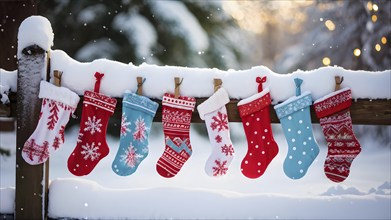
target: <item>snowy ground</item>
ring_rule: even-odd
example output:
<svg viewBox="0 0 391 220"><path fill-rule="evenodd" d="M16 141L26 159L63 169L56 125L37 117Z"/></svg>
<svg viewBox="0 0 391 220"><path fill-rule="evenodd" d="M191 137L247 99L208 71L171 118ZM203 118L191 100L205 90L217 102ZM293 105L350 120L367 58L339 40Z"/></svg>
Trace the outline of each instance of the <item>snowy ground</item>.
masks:
<svg viewBox="0 0 391 220"><path fill-rule="evenodd" d="M318 124L314 124L315 135L321 150L319 155L305 176L298 180L291 180L283 173L282 165L288 149L279 123L273 126L274 137L279 146L280 152L270 165L263 176L255 180L244 177L240 171L240 163L247 150L247 146L242 125L238 123L231 123L231 132L236 154L227 175L218 179L207 176L203 169L210 152L208 138L195 132L195 125L204 128L204 124L192 125L191 139L193 154L177 176L171 179L164 178L157 174L155 166L164 149L164 138L160 123L154 123L151 133L149 154L133 175L126 177L117 176L110 168L119 145L119 137L107 136L110 154L100 162L90 175L83 177L75 177L67 170L66 161L76 145L78 126L71 127L66 133L66 143L50 159L50 178L52 185L50 186L49 213L51 217L98 218L159 218L190 219L199 218L236 219L240 218L271 219L279 218L288 219L390 219L391 197L390 193L391 153L390 146L385 147L369 136L362 136L360 140L363 150L353 163L350 175L346 181L337 185L326 178L323 172L323 165L327 150ZM11 132L2 132L0 138L1 146L11 147L13 153L12 157L0 157L1 167L1 188L0 213L13 212L13 190L4 188L15 186L15 152L13 148L15 134Z"/></svg>

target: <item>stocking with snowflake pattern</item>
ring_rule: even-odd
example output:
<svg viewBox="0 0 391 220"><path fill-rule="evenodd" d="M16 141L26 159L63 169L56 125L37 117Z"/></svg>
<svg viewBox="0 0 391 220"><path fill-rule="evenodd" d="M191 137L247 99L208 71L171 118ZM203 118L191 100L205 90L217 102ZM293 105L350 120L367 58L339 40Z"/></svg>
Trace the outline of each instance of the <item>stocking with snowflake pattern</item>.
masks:
<svg viewBox="0 0 391 220"><path fill-rule="evenodd" d="M320 124L328 145L328 152L324 166L325 175L331 180L335 182L342 182L347 178L350 172L350 168L351 164L355 158L361 151L361 147L352 130L352 121L350 115L349 107L351 106L351 91L348 87L329 94L315 101L314 106L317 116L320 120Z"/></svg>
<svg viewBox="0 0 391 220"><path fill-rule="evenodd" d="M279 118L288 144L288 153L283 165L285 174L292 179L299 179L303 177L319 153L319 148L313 135L310 113L310 106L312 103L312 99L311 95L308 91L301 93L301 85L303 80L296 78L294 80L296 87L296 96L292 97L280 104L279 104L274 107Z"/></svg>
<svg viewBox="0 0 391 220"><path fill-rule="evenodd" d="M148 148L148 139L153 118L158 107L158 103L155 102L146 97L129 92L125 92L123 100L123 105L121 126L120 133L120 145L117 153L112 165L112 169L117 175L124 176L130 175L136 171L139 165L147 156L149 151Z"/></svg>
<svg viewBox="0 0 391 220"><path fill-rule="evenodd" d="M157 172L163 177L170 178L175 176L180 170L186 161L188 160L192 153L189 134L192 112L195 106L195 98L182 96L175 98L174 94L165 93L163 97L162 104L162 122L166 145L163 154L159 159L156 165Z"/></svg>
<svg viewBox="0 0 391 220"><path fill-rule="evenodd" d="M266 76L262 77L257 77L256 80L259 84L258 89L258 93L250 97L240 101L238 104L238 108L246 136L248 145L248 149L247 153L243 159L241 165L241 171L247 178L257 178L263 175L271 161L278 153L278 146L274 140L271 126L270 111L271 98L270 95L269 88L263 89L262 83L266 82Z"/></svg>
<svg viewBox="0 0 391 220"><path fill-rule="evenodd" d="M95 74L96 81L94 91L85 91L83 105L79 135L76 147L68 159L68 168L71 173L77 176L81 176L89 174L94 168L100 160L107 156L109 152L109 148L106 141L106 133L108 121L110 117L113 113L117 102L115 98L112 98L99 93L101 79L105 75L97 72Z"/></svg>
<svg viewBox="0 0 391 220"><path fill-rule="evenodd" d="M205 121L207 128L209 139L212 146L212 152L207 161L205 166L205 170L208 175L216 177L225 175L227 173L229 165L230 165L234 155L234 148L231 141L230 137L228 120L226 107L224 106L230 101L228 94L224 88L220 88L209 98L204 102L197 107L199 114L201 119Z"/></svg>
<svg viewBox="0 0 391 220"><path fill-rule="evenodd" d="M38 124L35 130L23 146L22 152L22 156L27 163L34 165L44 163L52 153L60 147L64 142L64 131L71 115L75 110L79 101L79 96L67 88L55 86L45 81L41 81L40 85L39 98L43 98L42 102L40 116Z"/></svg>

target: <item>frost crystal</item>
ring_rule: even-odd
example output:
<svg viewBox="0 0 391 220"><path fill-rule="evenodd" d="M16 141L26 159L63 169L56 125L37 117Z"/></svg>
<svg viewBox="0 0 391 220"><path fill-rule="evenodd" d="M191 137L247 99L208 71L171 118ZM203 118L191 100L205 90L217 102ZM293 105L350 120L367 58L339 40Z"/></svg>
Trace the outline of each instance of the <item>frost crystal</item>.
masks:
<svg viewBox="0 0 391 220"><path fill-rule="evenodd" d="M227 114L222 113L219 111L217 115L212 117L213 122L210 125L212 129L213 130L219 129L218 130L218 132L223 131L228 129L228 119Z"/></svg>
<svg viewBox="0 0 391 220"><path fill-rule="evenodd" d="M144 157L142 156L144 155L138 154L135 152L138 150L133 147L135 146L130 145L128 149L128 150L125 151L125 154L121 155L121 161L124 161L125 164L130 167L133 168L139 163L139 159Z"/></svg>
<svg viewBox="0 0 391 220"><path fill-rule="evenodd" d="M221 152L225 154L227 157L228 155L232 156L234 152L234 147L233 149L232 145L226 145L225 143L225 145L221 147Z"/></svg>
<svg viewBox="0 0 391 220"><path fill-rule="evenodd" d="M82 145L82 149L81 154L84 155L84 160L90 159L92 161L97 160L100 156L101 154L98 152L97 151L99 150L99 146L95 146L95 143L93 142L92 141L91 145L87 143L84 145Z"/></svg>
<svg viewBox="0 0 391 220"><path fill-rule="evenodd" d="M127 127L132 123L130 122L128 122L127 119L126 115L124 113L122 116L121 124L120 135L122 136L126 136L128 132L132 131Z"/></svg>
<svg viewBox="0 0 391 220"><path fill-rule="evenodd" d="M227 162L225 159L222 163L219 159L214 161L216 166L212 167L213 171L213 176L220 176L225 175L228 169L228 167L226 167Z"/></svg>
<svg viewBox="0 0 391 220"><path fill-rule="evenodd" d="M144 140L146 137L146 132L147 128L145 124L144 120L141 116L136 120L135 125L136 125L135 132L133 134L134 139L140 142Z"/></svg>
<svg viewBox="0 0 391 220"><path fill-rule="evenodd" d="M91 120L90 116L89 118L88 116L88 120L89 121L85 122L85 126L84 131L90 131L91 135L95 133L96 132L100 133L101 131L102 124L101 123L101 119L97 119L94 115Z"/></svg>

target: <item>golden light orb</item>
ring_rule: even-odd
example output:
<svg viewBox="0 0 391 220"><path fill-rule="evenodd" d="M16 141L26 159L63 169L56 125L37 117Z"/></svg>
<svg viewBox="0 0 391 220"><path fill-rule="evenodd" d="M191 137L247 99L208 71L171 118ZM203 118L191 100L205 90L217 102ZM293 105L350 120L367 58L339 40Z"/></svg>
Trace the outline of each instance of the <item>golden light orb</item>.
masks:
<svg viewBox="0 0 391 220"><path fill-rule="evenodd" d="M384 35L381 39L382 44L386 44L387 43L387 39Z"/></svg>
<svg viewBox="0 0 391 220"><path fill-rule="evenodd" d="M324 57L322 60L323 65L328 66L331 64L331 61L329 57Z"/></svg>
<svg viewBox="0 0 391 220"><path fill-rule="evenodd" d="M375 47L375 48L376 51L380 51L381 49L381 48L380 44L376 44Z"/></svg>
<svg viewBox="0 0 391 220"><path fill-rule="evenodd" d="M359 48L355 48L357 49L354 49L353 53L355 57L356 56L357 57L361 55L361 50Z"/></svg>
<svg viewBox="0 0 391 220"><path fill-rule="evenodd" d="M371 21L375 23L377 20L378 19L376 15L372 15L371 19L373 20Z"/></svg>
<svg viewBox="0 0 391 220"><path fill-rule="evenodd" d="M373 9L374 11L378 11L378 9L379 9L377 4L373 4Z"/></svg>
<svg viewBox="0 0 391 220"><path fill-rule="evenodd" d="M367 7L370 12L373 8L373 5L371 1L370 0L367 4Z"/></svg>
<svg viewBox="0 0 391 220"><path fill-rule="evenodd" d="M325 23L325 25L328 29L330 31L334 31L335 29L335 25L331 20L327 20Z"/></svg>

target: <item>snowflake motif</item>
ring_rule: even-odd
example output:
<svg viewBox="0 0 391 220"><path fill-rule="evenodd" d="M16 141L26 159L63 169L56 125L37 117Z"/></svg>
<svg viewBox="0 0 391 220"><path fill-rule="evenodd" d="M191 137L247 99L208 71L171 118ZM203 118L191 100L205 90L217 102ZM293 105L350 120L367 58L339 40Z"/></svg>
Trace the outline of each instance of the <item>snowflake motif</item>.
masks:
<svg viewBox="0 0 391 220"><path fill-rule="evenodd" d="M120 135L122 136L126 136L127 134L127 133L131 131L130 128L127 127L130 126L131 122L129 122L128 123L127 118L124 113L122 116L121 124Z"/></svg>
<svg viewBox="0 0 391 220"><path fill-rule="evenodd" d="M222 137L219 135L218 134L215 138L215 140L217 143L221 143L222 141Z"/></svg>
<svg viewBox="0 0 391 220"><path fill-rule="evenodd" d="M138 154L135 152L138 150L133 147L135 146L130 145L128 149L125 152L125 154L121 155L121 161L124 161L125 164L131 168L133 168L140 162L139 159L144 157L142 156L144 155Z"/></svg>
<svg viewBox="0 0 391 220"><path fill-rule="evenodd" d="M77 141L77 143L81 143L84 135L83 133L79 133Z"/></svg>
<svg viewBox="0 0 391 220"><path fill-rule="evenodd" d="M210 125L212 129L213 130L219 129L218 130L218 132L225 130L228 130L228 119L227 114L224 114L219 111L217 115L212 117L213 121Z"/></svg>
<svg viewBox="0 0 391 220"><path fill-rule="evenodd" d="M234 147L233 149L232 145L226 145L225 143L225 145L221 147L221 152L225 154L227 157L228 155L232 156L234 152Z"/></svg>
<svg viewBox="0 0 391 220"><path fill-rule="evenodd" d="M141 116L136 120L135 125L135 132L133 134L133 138L138 141L140 142L144 140L145 140L146 136L146 130L148 129L145 124L144 120Z"/></svg>
<svg viewBox="0 0 391 220"><path fill-rule="evenodd" d="M225 175L228 169L228 167L226 167L227 162L225 159L222 163L219 159L214 161L216 166L212 167L213 171L213 176L220 176Z"/></svg>
<svg viewBox="0 0 391 220"><path fill-rule="evenodd" d="M92 161L99 159L99 158L101 154L102 153L96 152L100 149L99 148L100 143L98 143L98 147L97 145L96 147L94 142L92 142L91 145L87 143L86 144L81 146L83 150L81 152L82 155L84 155L83 159L85 160L90 159Z"/></svg>
<svg viewBox="0 0 391 220"><path fill-rule="evenodd" d="M94 115L91 120L90 116L89 118L88 116L88 120L89 121L85 122L85 126L84 131L90 131L91 135L92 135L96 132L100 133L101 131L102 124L101 123L101 119L97 119Z"/></svg>

